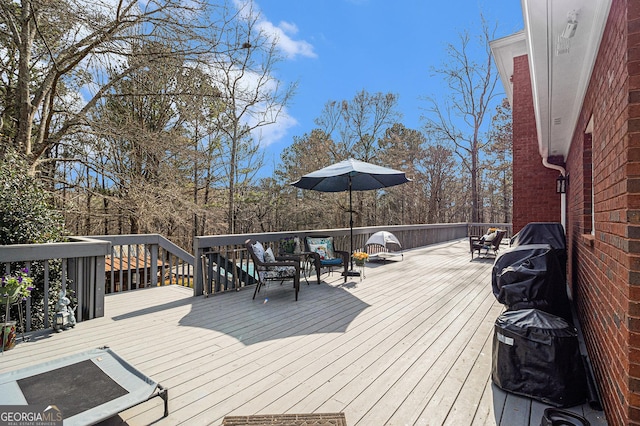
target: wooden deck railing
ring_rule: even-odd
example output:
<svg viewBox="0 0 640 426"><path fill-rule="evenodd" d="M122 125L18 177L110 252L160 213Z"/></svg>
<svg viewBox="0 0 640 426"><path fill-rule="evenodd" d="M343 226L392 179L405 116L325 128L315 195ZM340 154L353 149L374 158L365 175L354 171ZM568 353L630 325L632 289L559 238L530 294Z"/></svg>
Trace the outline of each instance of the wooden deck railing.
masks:
<svg viewBox="0 0 640 426"><path fill-rule="evenodd" d="M46 272L51 261L61 260L62 282L74 291L77 300L76 313L78 321L104 316L104 295L166 284L177 284L193 287L195 296L239 289L255 282L252 271L252 266L244 249L244 242L249 238L256 239L277 249L278 242L285 237L315 235L334 236L337 249L350 250L350 233L348 228L334 229L195 237L192 255L158 234L106 236L72 237L68 242L44 244L0 246L0 263L4 265L5 273L11 273L18 265L29 267L33 261L42 262ZM478 233L482 234L491 226L507 229L507 237L511 236L511 224L485 224L456 223L452 224L436 224L353 228L353 250L363 249L366 241L373 233L382 230L391 231L401 242L404 250L457 239ZM49 299L58 297L49 293L50 276L45 272L43 287L45 327L50 327L49 318L53 316L48 310ZM27 299L26 320L27 332L30 327L31 303Z"/></svg>
<svg viewBox="0 0 640 426"><path fill-rule="evenodd" d="M176 284L191 287L193 282L192 278L194 261L193 255L187 252L159 234L131 234L116 236L91 236L92 239L111 242L111 249L106 258L105 271L106 276L105 293L113 293L168 284Z"/></svg>
<svg viewBox="0 0 640 426"><path fill-rule="evenodd" d="M239 234L215 236L205 236L197 237L194 242L194 252L197 259L194 275L194 295L211 294L232 290L237 290L244 286L249 285L255 282L255 278L252 273L252 266L244 247L244 242L250 238L272 247L277 254L277 244L282 238L297 236L302 240L305 236L312 235L334 236L336 248L342 250L350 250L350 228L337 229L313 230L251 234ZM353 228L354 241L353 246L354 251L364 248L366 241L373 233L383 230L392 232L401 241L403 250L410 249L440 242L463 238L468 235L468 223L455 223L453 224L439 224L369 227Z"/></svg>
<svg viewBox="0 0 640 426"><path fill-rule="evenodd" d="M49 300L57 295L51 295L49 289L52 276L49 271L53 261L60 261L61 269L60 279L63 286L69 285L74 290L77 301L75 316L78 321L104 316L104 277L105 257L109 252L110 245L108 242L79 237L71 237L69 242L41 244L24 244L5 246L0 246L0 261L4 266L4 273L9 274L20 268L24 267L31 269L32 262L37 261L42 263L44 272L42 287L44 292L44 327L48 328L50 324ZM31 326L31 300L27 297L26 305L25 329L30 332Z"/></svg>
<svg viewBox="0 0 640 426"><path fill-rule="evenodd" d="M42 283L34 283L43 289L44 301L44 328L51 327L50 320L53 313L49 312L49 300L55 300L59 295L50 293L50 281L55 278L49 267L55 261L61 264L60 280L66 288L72 290L77 302L75 309L76 320L81 321L104 316L104 294L173 283L192 286L193 256L158 234L139 235L71 237L68 242L55 243L0 246L0 263L4 264L4 272L8 274L22 267L30 268L34 261L42 262L44 271ZM31 299L27 298L26 303L25 330L31 331Z"/></svg>

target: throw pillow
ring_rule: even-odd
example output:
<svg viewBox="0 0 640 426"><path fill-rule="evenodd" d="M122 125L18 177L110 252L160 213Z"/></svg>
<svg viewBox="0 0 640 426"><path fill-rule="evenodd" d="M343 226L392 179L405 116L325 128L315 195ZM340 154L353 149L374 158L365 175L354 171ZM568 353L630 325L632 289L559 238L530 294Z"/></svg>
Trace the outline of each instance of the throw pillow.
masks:
<svg viewBox="0 0 640 426"><path fill-rule="evenodd" d="M482 240L485 242L489 242L493 241L493 239L497 236L497 232L494 232L487 234L482 237Z"/></svg>
<svg viewBox="0 0 640 426"><path fill-rule="evenodd" d="M272 247L268 247L264 253L264 262L267 263L271 262L275 262L275 257L271 248Z"/></svg>
<svg viewBox="0 0 640 426"><path fill-rule="evenodd" d="M252 248L254 252L254 253L260 262L264 262L264 255L265 251L263 246L262 245L258 240L255 244L252 244Z"/></svg>
<svg viewBox="0 0 640 426"><path fill-rule="evenodd" d="M325 257L322 259L333 259L336 257L333 244L333 237L320 238L314 237L307 237L307 243L311 252L315 251L311 246L323 246L324 253Z"/></svg>
<svg viewBox="0 0 640 426"><path fill-rule="evenodd" d="M309 249L311 252L318 253L321 259L323 260L328 259L327 254L327 246L324 244L309 244Z"/></svg>

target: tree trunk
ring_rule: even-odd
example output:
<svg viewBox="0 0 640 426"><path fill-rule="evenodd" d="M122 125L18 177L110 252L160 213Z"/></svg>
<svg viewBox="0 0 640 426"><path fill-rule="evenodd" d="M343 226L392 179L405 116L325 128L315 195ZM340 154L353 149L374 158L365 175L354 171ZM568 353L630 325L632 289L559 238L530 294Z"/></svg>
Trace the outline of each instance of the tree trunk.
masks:
<svg viewBox="0 0 640 426"><path fill-rule="evenodd" d="M229 183L228 206L228 234L233 234L235 230L235 189L236 167L236 136L234 131L234 136L232 142L229 167Z"/></svg>
<svg viewBox="0 0 640 426"><path fill-rule="evenodd" d="M23 154L30 156L32 153L31 138L34 113L34 108L31 101L30 83L31 79L30 73L31 53L35 32L33 20L37 19L37 15L32 15L31 1L23 0L21 4L21 19L23 23L21 29L20 36L18 71L18 81L16 97L16 106L18 113L18 127L15 141L17 146Z"/></svg>
<svg viewBox="0 0 640 426"><path fill-rule="evenodd" d="M471 153L471 186L472 194L471 192L472 202L472 209L471 222L475 223L479 222L479 202L478 179L478 152L474 149Z"/></svg>
<svg viewBox="0 0 640 426"><path fill-rule="evenodd" d="M86 211L85 231L86 235L92 235L91 228L91 210L92 212L91 206L92 194L90 180L89 169L87 166L86 171L87 187L90 191L87 191L86 200L86 205L87 213Z"/></svg>

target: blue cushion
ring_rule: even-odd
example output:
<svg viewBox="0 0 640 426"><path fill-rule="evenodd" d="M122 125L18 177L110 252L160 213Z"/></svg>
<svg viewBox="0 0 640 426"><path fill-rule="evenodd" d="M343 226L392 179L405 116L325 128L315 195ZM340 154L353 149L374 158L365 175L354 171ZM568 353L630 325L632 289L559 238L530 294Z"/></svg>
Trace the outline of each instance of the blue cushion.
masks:
<svg viewBox="0 0 640 426"><path fill-rule="evenodd" d="M321 259L321 265L341 265L342 263L342 259L340 258L334 258L332 259Z"/></svg>

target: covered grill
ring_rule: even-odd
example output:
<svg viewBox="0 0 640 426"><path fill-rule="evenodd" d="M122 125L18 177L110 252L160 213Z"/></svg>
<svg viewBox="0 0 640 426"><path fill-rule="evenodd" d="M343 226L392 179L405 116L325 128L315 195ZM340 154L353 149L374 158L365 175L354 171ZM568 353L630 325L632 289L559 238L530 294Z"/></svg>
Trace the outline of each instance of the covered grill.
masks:
<svg viewBox="0 0 640 426"><path fill-rule="evenodd" d="M495 261L492 272L492 290L496 299L510 310L515 310L531 308L539 309L561 317L571 323L572 319L570 304L566 290L566 278L556 253L548 244L533 244L515 247L500 254Z"/></svg>
<svg viewBox="0 0 640 426"><path fill-rule="evenodd" d="M503 390L539 400L545 403L559 407L571 406L584 403L587 396L587 382L579 347L576 329L561 318L545 312L533 309L526 309L517 311L508 311L499 316L495 323L492 362L492 381Z"/></svg>

